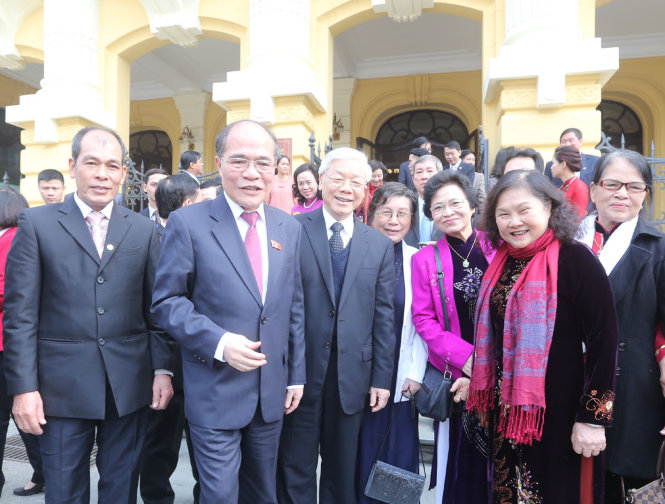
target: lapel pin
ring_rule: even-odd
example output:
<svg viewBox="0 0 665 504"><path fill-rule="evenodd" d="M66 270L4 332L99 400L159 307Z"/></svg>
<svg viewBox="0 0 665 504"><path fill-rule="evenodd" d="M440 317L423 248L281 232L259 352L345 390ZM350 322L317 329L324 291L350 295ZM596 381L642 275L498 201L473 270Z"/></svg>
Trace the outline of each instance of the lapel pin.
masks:
<svg viewBox="0 0 665 504"><path fill-rule="evenodd" d="M108 244L106 248L108 249L106 250L112 251L114 249L114 245L112 244Z"/></svg>
<svg viewBox="0 0 665 504"><path fill-rule="evenodd" d="M282 249L281 244L278 242L274 240L271 240L271 246L277 250L281 251Z"/></svg>

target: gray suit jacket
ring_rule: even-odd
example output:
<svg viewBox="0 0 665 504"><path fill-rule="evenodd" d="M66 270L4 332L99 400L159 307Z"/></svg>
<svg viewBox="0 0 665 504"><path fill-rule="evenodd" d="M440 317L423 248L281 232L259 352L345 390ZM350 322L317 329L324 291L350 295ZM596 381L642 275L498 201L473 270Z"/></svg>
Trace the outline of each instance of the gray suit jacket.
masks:
<svg viewBox="0 0 665 504"><path fill-rule="evenodd" d="M259 401L264 422L273 422L282 418L287 385L305 384L303 298L299 261L300 251L301 227L293 218L273 207L265 206L268 247L268 279L265 304L261 298L246 250L231 210L225 198L221 197L186 207L171 214L163 236L164 255L160 259L155 286L152 310L155 318L180 344L182 352L186 415L191 422L207 428L233 430L246 426L254 417ZM221 336L227 331L243 335L253 341L261 341L260 351L266 355L267 364L253 371L241 372L213 358Z"/></svg>
<svg viewBox="0 0 665 504"><path fill-rule="evenodd" d="M355 219L348 260L343 283L339 306L335 306L335 296L331 258L323 212L321 208L316 211L296 216L302 225L304 234L301 265L305 302L307 381L302 402L313 402L320 396L328 366L334 329L337 322L338 374L341 405L345 413L353 414L362 410L367 403L370 386L390 389L393 374L395 341L394 330L393 300L395 287L393 245L385 236Z"/></svg>
<svg viewBox="0 0 665 504"><path fill-rule="evenodd" d="M157 368L172 369L172 340L152 323L150 308L155 271L159 254L159 240L151 221L125 208L114 204L101 261L83 217L74 199L70 196L63 203L24 210L19 219L19 228L8 257L4 308L5 368L9 394L15 394L38 390L42 396L46 415L71 418L103 419L105 414L106 380L107 376L120 416L130 413L151 403L153 370Z"/></svg>

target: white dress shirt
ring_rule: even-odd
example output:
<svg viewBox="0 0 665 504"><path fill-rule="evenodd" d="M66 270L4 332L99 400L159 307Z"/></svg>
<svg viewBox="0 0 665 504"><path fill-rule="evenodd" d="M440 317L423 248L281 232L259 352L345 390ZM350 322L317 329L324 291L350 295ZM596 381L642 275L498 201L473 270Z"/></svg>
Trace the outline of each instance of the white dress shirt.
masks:
<svg viewBox="0 0 665 504"><path fill-rule="evenodd" d="M342 223L343 228L340 232L344 248L346 248L353 234L354 226L354 218L353 213L339 223ZM329 241L333 234L331 227L335 222L339 222L325 209L325 204L322 209L327 232L328 239Z"/></svg>

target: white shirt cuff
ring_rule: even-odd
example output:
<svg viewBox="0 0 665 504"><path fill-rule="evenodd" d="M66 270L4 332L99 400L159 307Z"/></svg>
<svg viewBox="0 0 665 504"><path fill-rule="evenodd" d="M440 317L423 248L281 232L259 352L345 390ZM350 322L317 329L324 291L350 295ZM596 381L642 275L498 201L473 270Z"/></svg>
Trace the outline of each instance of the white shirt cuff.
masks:
<svg viewBox="0 0 665 504"><path fill-rule="evenodd" d="M287 385L287 390L294 389L303 389L304 387L304 385L289 385L288 387Z"/></svg>
<svg viewBox="0 0 665 504"><path fill-rule="evenodd" d="M219 342L218 343L214 356L215 359L221 362L226 362L223 356L224 356L224 352L226 344L228 331L227 333L226 331L221 337Z"/></svg>
<svg viewBox="0 0 665 504"><path fill-rule="evenodd" d="M166 369L159 368L154 370L154 375L158 375L165 374L171 376L169 377L173 377L173 372L170 371Z"/></svg>

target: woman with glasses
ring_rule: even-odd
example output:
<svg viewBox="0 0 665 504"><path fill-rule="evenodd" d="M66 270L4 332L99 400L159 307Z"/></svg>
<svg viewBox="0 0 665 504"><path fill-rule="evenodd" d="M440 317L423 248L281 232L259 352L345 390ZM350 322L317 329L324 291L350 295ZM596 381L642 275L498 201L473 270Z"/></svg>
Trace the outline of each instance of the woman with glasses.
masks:
<svg viewBox="0 0 665 504"><path fill-rule="evenodd" d="M294 198L292 193L293 189L293 178L289 172L290 166L290 161L287 155L280 155L276 161L275 170L275 176L270 193L266 201L267 204L278 208L290 214L294 202Z"/></svg>
<svg viewBox="0 0 665 504"><path fill-rule="evenodd" d="M658 352L655 341L658 326L665 327L665 236L647 222L647 217L641 213L652 186L652 175L650 167L644 157L636 152L620 150L603 157L598 164L590 190L591 199L597 209L581 222L582 240L596 253L608 276L613 290L619 324L619 341L616 371L616 396L612 429L607 430L606 477L606 503L622 503L622 489L639 487L656 478L656 462L662 438L659 433L665 423L665 401L659 380L663 378L654 351Z"/></svg>
<svg viewBox="0 0 665 504"><path fill-rule="evenodd" d="M377 188L370 204L368 214L369 225L391 239L394 245L394 271L395 275L394 316L395 345L393 378L391 388L392 400L380 411L372 414L370 406L366 407L360 432L357 470L359 503L379 502L365 496L364 491L374 461L378 456L380 460L412 472L418 472L418 448L419 444L417 415L412 415L410 404L405 401L419 390L425 370L427 359L427 347L416 332L412 321L411 306L411 258L418 250L405 244L403 239L415 221L415 214L417 202L414 193L401 183L389 182ZM394 420L382 452L378 453L393 416Z"/></svg>
<svg viewBox="0 0 665 504"><path fill-rule="evenodd" d="M481 280L494 253L482 234L472 228L472 219L478 203L476 192L464 174L447 170L434 175L424 187L424 212L444 235L436 244L440 253L447 317L444 313L437 275L437 266L434 246L430 245L419 251L412 259L413 318L417 332L428 345L429 362L443 373L447 368L454 378L470 377L473 351L473 318ZM471 434L479 429L476 418L459 414L435 425L436 465L437 471L430 484L437 486L437 503L478 503L487 501L486 482L486 447L473 443ZM468 386L468 380L457 380L453 388L457 391L462 384ZM470 435L466 435L464 429L465 421Z"/></svg>
<svg viewBox="0 0 665 504"><path fill-rule="evenodd" d="M297 202L291 209L291 215L295 215L314 211L323 205L318 182L319 180L317 166L310 164L303 164L298 167L294 173L294 183L292 187L293 195Z"/></svg>

